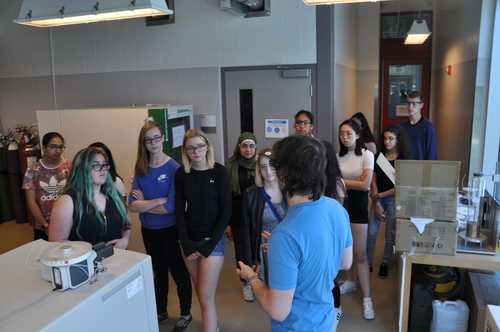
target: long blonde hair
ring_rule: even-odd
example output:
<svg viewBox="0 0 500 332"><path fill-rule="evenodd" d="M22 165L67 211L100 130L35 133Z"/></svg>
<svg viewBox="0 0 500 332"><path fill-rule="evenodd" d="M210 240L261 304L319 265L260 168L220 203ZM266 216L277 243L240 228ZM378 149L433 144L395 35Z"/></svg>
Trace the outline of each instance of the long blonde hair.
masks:
<svg viewBox="0 0 500 332"><path fill-rule="evenodd" d="M136 161L134 172L136 175L143 176L148 174L148 167L150 155L148 150L146 148L144 140L147 131L154 128L158 128L163 137L163 133L160 124L156 122L148 122L141 128L138 140L137 160Z"/></svg>
<svg viewBox="0 0 500 332"><path fill-rule="evenodd" d="M191 161L188 156L186 150L186 143L187 139L192 138L199 137L205 142L207 151L206 156L206 163L209 168L213 168L215 163L213 151L213 147L210 141L204 132L198 129L190 129L186 131L183 139L182 148L182 162L184 167L185 173L190 173L191 165Z"/></svg>

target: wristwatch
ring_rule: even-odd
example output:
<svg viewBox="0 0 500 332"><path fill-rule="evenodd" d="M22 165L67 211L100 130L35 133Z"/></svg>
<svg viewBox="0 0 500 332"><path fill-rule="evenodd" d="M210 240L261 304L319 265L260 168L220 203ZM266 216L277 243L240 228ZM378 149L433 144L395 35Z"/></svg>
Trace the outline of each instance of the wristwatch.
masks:
<svg viewBox="0 0 500 332"><path fill-rule="evenodd" d="M261 280L262 281L263 281L260 277L259 275L253 275L249 277L246 282L247 284L247 286L251 286L250 284L252 280L257 279Z"/></svg>
<svg viewBox="0 0 500 332"><path fill-rule="evenodd" d="M40 226L42 230L45 230L49 225L49 223L46 223Z"/></svg>

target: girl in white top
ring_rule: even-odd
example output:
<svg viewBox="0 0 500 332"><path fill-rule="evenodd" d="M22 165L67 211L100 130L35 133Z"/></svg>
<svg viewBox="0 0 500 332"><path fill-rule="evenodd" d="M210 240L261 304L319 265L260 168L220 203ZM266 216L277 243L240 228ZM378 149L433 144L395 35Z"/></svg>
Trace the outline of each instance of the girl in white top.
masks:
<svg viewBox="0 0 500 332"><path fill-rule="evenodd" d="M341 172L347 189L347 210L349 214L351 224L351 228L354 244L353 248L354 254L354 260L358 273L359 282L363 291L363 295L364 319L374 319L374 312L370 292L370 275L366 252L368 224L368 194L369 186L372 180L374 164L374 158L373 153L366 149L361 134L361 129L359 125L356 121L350 119L345 121L340 125L339 134L340 151L337 155ZM353 272L352 268L346 272L346 281L340 285L340 290L341 294L356 291L356 285L353 278Z"/></svg>

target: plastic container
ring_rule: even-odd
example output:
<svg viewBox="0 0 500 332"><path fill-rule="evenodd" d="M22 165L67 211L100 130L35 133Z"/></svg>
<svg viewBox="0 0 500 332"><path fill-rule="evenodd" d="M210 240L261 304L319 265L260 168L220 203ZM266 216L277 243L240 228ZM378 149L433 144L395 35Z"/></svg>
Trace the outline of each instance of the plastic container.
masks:
<svg viewBox="0 0 500 332"><path fill-rule="evenodd" d="M429 332L467 332L468 327L469 309L466 303L461 300L440 302L440 301L436 300L432 302L433 316Z"/></svg>

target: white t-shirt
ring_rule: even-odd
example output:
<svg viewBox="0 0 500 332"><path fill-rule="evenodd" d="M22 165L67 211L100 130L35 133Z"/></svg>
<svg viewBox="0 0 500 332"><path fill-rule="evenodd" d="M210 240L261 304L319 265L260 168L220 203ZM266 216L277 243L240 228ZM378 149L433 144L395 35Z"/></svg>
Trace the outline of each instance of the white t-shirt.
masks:
<svg viewBox="0 0 500 332"><path fill-rule="evenodd" d="M341 157L337 154L338 161L341 172L343 179L348 180L357 180L362 173L366 169L374 170L374 156L372 152L366 149L362 149L362 156L355 155L355 151L350 151L345 155Z"/></svg>

